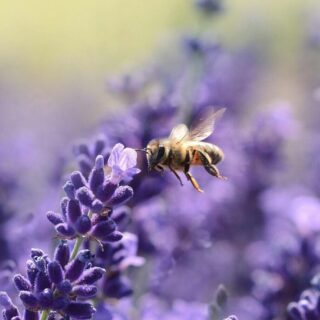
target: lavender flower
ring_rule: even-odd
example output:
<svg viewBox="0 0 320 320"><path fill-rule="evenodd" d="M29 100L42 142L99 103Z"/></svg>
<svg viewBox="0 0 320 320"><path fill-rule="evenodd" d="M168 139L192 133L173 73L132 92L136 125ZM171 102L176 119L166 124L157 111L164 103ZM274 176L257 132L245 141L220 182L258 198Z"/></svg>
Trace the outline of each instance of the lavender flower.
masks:
<svg viewBox="0 0 320 320"><path fill-rule="evenodd" d="M113 148L109 157L108 162L108 167L111 168L111 175L110 182L117 184L124 180L125 181L130 181L134 175L140 173L140 169L136 168L137 162L137 156L136 152L132 149L128 148L124 148L123 144L117 143Z"/></svg>
<svg viewBox="0 0 320 320"><path fill-rule="evenodd" d="M138 267L144 264L144 259L137 256L137 249L138 245L136 236L130 233L124 233L124 237L119 242L104 244L103 247L99 248L96 255L96 264L102 266L107 266L107 272L103 280L102 286L103 294L108 297L120 299L121 298L132 294L133 290L130 281L124 274L127 269L132 266Z"/></svg>
<svg viewBox="0 0 320 320"><path fill-rule="evenodd" d="M92 144L88 141L83 141L78 143L74 148L74 153L81 172L87 179L95 163L95 160L98 155L102 155L105 161L106 161L110 153L110 149L109 149L107 140L103 135L99 135Z"/></svg>
<svg viewBox="0 0 320 320"><path fill-rule="evenodd" d="M97 292L97 287L93 284L102 277L105 272L102 268L90 266L90 262L93 258L88 250L80 251L74 259L68 262L69 252L68 246L63 243L57 247L55 254L55 259L51 261L40 249L31 249L31 259L27 261L27 277L20 274L16 274L13 279L16 287L19 292L19 297L24 307L29 319L38 317L39 311L47 312L51 312L50 316L57 314L74 318L83 319L90 319L95 311L93 305L85 301L95 296ZM13 306L8 297L3 292L1 302L5 309L6 319L13 319L13 316L18 316L17 308Z"/></svg>
<svg viewBox="0 0 320 320"><path fill-rule="evenodd" d="M135 168L136 162L136 152L132 149L126 148L122 145L118 143L113 149L109 157L108 162L111 172L106 175L104 167L104 159L102 155L97 155L94 167L90 173L87 180L81 172L73 172L64 186L64 189L68 198L64 198L61 203L61 213L48 212L47 216L50 222L55 225L55 229L62 238L72 239L76 237L84 237L97 239L102 242L117 241L123 236L117 231L116 223L110 218L114 206L118 206L129 200L133 194L132 188L128 186L119 186L119 182L125 179L131 178L141 170Z"/></svg>

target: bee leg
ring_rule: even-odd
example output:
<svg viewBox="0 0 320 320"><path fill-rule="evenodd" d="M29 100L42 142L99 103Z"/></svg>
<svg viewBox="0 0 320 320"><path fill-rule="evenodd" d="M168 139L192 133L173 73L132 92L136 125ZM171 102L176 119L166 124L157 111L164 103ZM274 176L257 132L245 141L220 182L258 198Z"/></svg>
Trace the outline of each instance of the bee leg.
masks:
<svg viewBox="0 0 320 320"><path fill-rule="evenodd" d="M199 186L199 185L195 179L191 174L189 171L190 169L190 161L191 157L190 156L190 152L188 152L186 157L186 161L184 167L184 172L188 180L189 181L190 181L195 189L199 192L203 192L203 191Z"/></svg>
<svg viewBox="0 0 320 320"><path fill-rule="evenodd" d="M202 163L203 164L205 169L209 174L214 176L220 179L224 180L228 179L227 178L221 175L218 169L215 165L211 164L210 161L203 153L199 152L200 159Z"/></svg>
<svg viewBox="0 0 320 320"><path fill-rule="evenodd" d="M155 168L156 171L161 172L159 173L163 176L165 170L161 165L157 165Z"/></svg>
<svg viewBox="0 0 320 320"><path fill-rule="evenodd" d="M202 193L203 192L204 192L200 187L196 180L195 179L191 174L190 172L185 172L185 174L187 178L192 184L193 186L197 191Z"/></svg>
<svg viewBox="0 0 320 320"><path fill-rule="evenodd" d="M175 171L169 164L169 168L174 175L176 176L179 181L181 185L182 187L183 185L182 180L181 179L177 172L178 171Z"/></svg>
<svg viewBox="0 0 320 320"><path fill-rule="evenodd" d="M155 168L155 170L161 173L165 172L164 171L164 168L160 165L156 165Z"/></svg>

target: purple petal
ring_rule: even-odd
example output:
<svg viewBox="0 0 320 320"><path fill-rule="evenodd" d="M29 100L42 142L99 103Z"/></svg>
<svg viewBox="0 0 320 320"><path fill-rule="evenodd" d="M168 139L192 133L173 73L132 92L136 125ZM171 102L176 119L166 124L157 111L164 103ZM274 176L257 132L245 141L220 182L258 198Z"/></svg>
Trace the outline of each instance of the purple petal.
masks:
<svg viewBox="0 0 320 320"><path fill-rule="evenodd" d="M112 168L115 165L117 165L120 159L121 153L124 148L124 146L120 143L119 143L115 145L112 150L108 160L108 166Z"/></svg>
<svg viewBox="0 0 320 320"><path fill-rule="evenodd" d="M119 163L118 164L122 170L126 170L135 166L136 166L137 160L137 155L136 151L130 148L125 148L121 154Z"/></svg>
<svg viewBox="0 0 320 320"><path fill-rule="evenodd" d="M112 170L110 180L113 184L118 185L120 182L125 176L125 171L122 170L118 165L114 165L112 168Z"/></svg>

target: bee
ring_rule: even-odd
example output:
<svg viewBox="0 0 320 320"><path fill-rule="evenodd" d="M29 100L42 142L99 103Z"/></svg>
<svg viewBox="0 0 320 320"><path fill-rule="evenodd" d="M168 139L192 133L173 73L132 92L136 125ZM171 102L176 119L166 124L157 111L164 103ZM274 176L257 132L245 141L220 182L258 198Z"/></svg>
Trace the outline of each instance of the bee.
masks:
<svg viewBox="0 0 320 320"><path fill-rule="evenodd" d="M193 122L189 129L185 124L179 124L173 128L169 136L165 138L154 139L150 141L145 149L149 170L155 170L161 172L168 168L177 178L182 186L182 181L177 171L182 171L197 191L204 192L189 171L191 166L203 166L206 171L211 175L221 179L227 179L221 175L216 165L223 159L224 155L223 151L217 146L208 142L202 142L213 133L216 121L222 116L226 109L224 108L215 111L210 107L203 116L196 121Z"/></svg>

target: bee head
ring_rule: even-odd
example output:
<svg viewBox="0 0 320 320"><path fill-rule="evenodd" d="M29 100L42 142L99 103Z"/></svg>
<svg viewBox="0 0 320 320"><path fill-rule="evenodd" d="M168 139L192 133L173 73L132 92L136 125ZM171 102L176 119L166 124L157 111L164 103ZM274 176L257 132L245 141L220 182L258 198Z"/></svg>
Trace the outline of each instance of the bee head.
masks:
<svg viewBox="0 0 320 320"><path fill-rule="evenodd" d="M160 146L160 141L156 139L154 139L149 142L145 150L146 150L146 154L147 158L148 166L149 171L153 170L156 165L158 164L162 157L164 153L164 147L162 146Z"/></svg>

